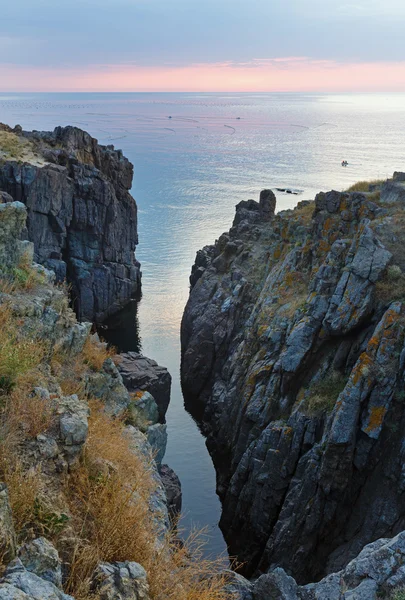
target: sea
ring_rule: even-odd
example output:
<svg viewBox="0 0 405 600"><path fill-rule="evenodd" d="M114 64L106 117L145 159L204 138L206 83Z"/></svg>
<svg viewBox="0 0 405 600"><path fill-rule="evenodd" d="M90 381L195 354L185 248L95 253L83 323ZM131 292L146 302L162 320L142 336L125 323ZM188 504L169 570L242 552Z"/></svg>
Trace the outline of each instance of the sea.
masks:
<svg viewBox="0 0 405 600"><path fill-rule="evenodd" d="M180 384L180 322L189 293L189 274L197 250L216 239L231 226L236 203L246 199L257 199L262 188L289 190L277 192L277 211L294 207L297 202L313 198L318 191L343 190L358 180L387 178L396 170L405 170L405 94L192 93L0 93L0 121L13 126L18 123L25 129L49 130L59 125L74 125L86 130L100 142L120 148L134 165L133 195L139 208L139 244L136 255L142 266L142 300L132 304L113 322L112 339L123 350L138 350L170 369L173 379L171 401L167 416L168 444L165 460L180 476L183 492L183 514L180 526L184 537L196 530L204 530L206 556L226 556L226 546L218 525L221 506L215 491L215 471L198 426L185 409ZM343 160L349 161L347 167L340 166Z"/></svg>

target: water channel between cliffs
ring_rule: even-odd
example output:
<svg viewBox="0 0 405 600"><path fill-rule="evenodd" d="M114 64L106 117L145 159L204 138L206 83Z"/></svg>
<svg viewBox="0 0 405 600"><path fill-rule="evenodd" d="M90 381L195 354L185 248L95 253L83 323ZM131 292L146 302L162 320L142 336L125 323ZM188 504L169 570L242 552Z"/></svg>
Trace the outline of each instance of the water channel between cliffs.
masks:
<svg viewBox="0 0 405 600"><path fill-rule="evenodd" d="M178 473L183 485L183 527L188 531L194 526L208 528L206 553L217 555L227 551L218 524L221 504L215 492L215 472L203 438L195 422L185 410L180 385L180 321L188 296L188 277L197 250L212 242L232 224L235 203L248 198L257 198L261 188L289 187L304 190L300 197L277 193L277 210L292 208L298 200L311 198L321 189L344 189L357 180L385 178L402 165L404 128L404 96L399 94L379 96L352 94L198 94L178 93L100 94L96 93L30 94L0 95L0 120L13 126L19 122L24 129L52 129L59 125L75 125L86 130L103 144L115 144L134 165L133 195L138 203L139 245L136 254L143 271L143 297L138 306L131 304L120 316L121 327L112 342L125 350L137 349L139 343L142 352L168 368L173 378L171 402L167 416L168 446L165 461ZM340 166L343 157L350 161L345 170Z"/></svg>

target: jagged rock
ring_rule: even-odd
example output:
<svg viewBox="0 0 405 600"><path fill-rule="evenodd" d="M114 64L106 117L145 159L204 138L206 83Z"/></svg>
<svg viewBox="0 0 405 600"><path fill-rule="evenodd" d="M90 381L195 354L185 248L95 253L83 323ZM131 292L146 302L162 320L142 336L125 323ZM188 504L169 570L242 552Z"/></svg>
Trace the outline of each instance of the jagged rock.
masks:
<svg viewBox="0 0 405 600"><path fill-rule="evenodd" d="M21 328L24 333L33 335L37 338L45 340L55 348L73 355L78 354L82 349L89 333L91 327L91 323L78 323L73 312L68 306L65 292L53 286L54 274L40 265L33 263L33 243L25 241L19 241L25 226L27 215L27 208L20 202L0 204L0 274L6 279L12 280L15 273L20 267L20 261L23 260L25 268L30 268L37 279L35 294L13 292L13 294L1 293L1 300L8 302L15 316L21 319Z"/></svg>
<svg viewBox="0 0 405 600"><path fill-rule="evenodd" d="M170 400L171 376L165 367L160 366L153 360L134 352L129 352L120 354L120 360L118 368L124 383L129 392L146 391L152 395L158 407L160 421L164 422L165 416Z"/></svg>
<svg viewBox="0 0 405 600"><path fill-rule="evenodd" d="M86 402L80 400L75 393L74 395L61 398L58 402L57 411L59 415L59 420L60 440L63 446L66 457L69 463L74 461L80 454L88 433L88 422L89 408Z"/></svg>
<svg viewBox="0 0 405 600"><path fill-rule="evenodd" d="M367 194L332 192L318 194L314 202L273 216L267 221L260 218L259 204L251 200L238 204L232 229L217 240L204 267L204 272L192 288L182 321L182 385L187 407L202 424L217 471L217 488L224 506L220 524L231 552L244 564L244 575L262 574L270 567L282 567L302 585L343 568L369 541L396 533L405 526L405 506L402 501L405 478L402 465L404 411L401 403L404 376L404 308L399 290L402 283L400 221L396 205L380 207ZM391 261L396 263L395 279L386 275L392 272Z"/></svg>
<svg viewBox="0 0 405 600"><path fill-rule="evenodd" d="M93 574L93 588L97 593L97 597L101 600L149 600L149 587L145 570L139 563L129 561L118 563L100 563Z"/></svg>
<svg viewBox="0 0 405 600"><path fill-rule="evenodd" d="M19 263L21 259L26 252L31 253L32 249L29 244L20 241L20 236L26 222L27 212L25 206L20 202L10 202L0 204L0 258L1 270L16 267Z"/></svg>
<svg viewBox="0 0 405 600"><path fill-rule="evenodd" d="M158 536L157 544L163 544L168 531L170 527L170 522L166 494L158 469L156 462L154 458L156 453L150 444L145 434L135 427L128 425L125 429L125 434L129 442L129 446L132 451L143 456L146 462L152 477L156 485L154 491L150 497L149 506L153 519L155 523Z"/></svg>
<svg viewBox="0 0 405 600"><path fill-rule="evenodd" d="M403 586L405 579L405 571L403 564L405 553L405 531L391 540L381 539L365 547L357 557L347 565L344 570L329 575L320 581L303 586L298 586L294 579L286 574L283 569L277 568L268 574L263 575L255 581L253 591L254 600L375 600L379 597L386 597L388 593Z"/></svg>
<svg viewBox="0 0 405 600"><path fill-rule="evenodd" d="M233 571L226 571L227 583L225 587L225 591L230 600L253 600L253 584L249 581L239 574Z"/></svg>
<svg viewBox="0 0 405 600"><path fill-rule="evenodd" d="M18 552L18 558L24 566L26 570L36 574L43 579L50 582L60 589L62 586L62 578L61 561L57 551L53 545L45 538L41 537L34 540L22 546Z"/></svg>
<svg viewBox="0 0 405 600"><path fill-rule="evenodd" d="M381 202L386 203L405 203L405 174L400 172L395 172L392 179L387 180L381 187L380 198Z"/></svg>
<svg viewBox="0 0 405 600"><path fill-rule="evenodd" d="M267 600L271 599L278 600L298 600L297 592L298 586L294 579L286 574L284 570L279 567L272 572L262 576L254 583L254 600Z"/></svg>
<svg viewBox="0 0 405 600"><path fill-rule="evenodd" d="M160 466L166 451L167 441L167 428L165 424L157 423L147 428L145 433L148 441L152 449L153 453L154 459L158 467Z"/></svg>
<svg viewBox="0 0 405 600"><path fill-rule="evenodd" d="M156 424L159 419L159 413L157 405L152 395L148 392L141 392L133 395L129 403L127 410L128 415L127 419L129 423L139 428L145 432L148 426Z"/></svg>
<svg viewBox="0 0 405 600"><path fill-rule="evenodd" d="M110 414L117 416L123 413L128 407L130 403L130 396L126 387L123 382L122 376L110 357L104 363L101 371L88 375L86 383L86 391L92 396L99 399L104 403L106 411Z"/></svg>
<svg viewBox="0 0 405 600"><path fill-rule="evenodd" d="M3 577L0 581L0 600L75 600L70 596L65 594L51 582L44 579L33 572L28 571L24 566L21 560L17 558L8 566Z"/></svg>
<svg viewBox="0 0 405 600"><path fill-rule="evenodd" d="M175 523L181 512L182 502L182 498L181 483L179 478L175 472L168 465L164 464L160 466L159 472L166 496L169 515L171 522Z"/></svg>
<svg viewBox="0 0 405 600"><path fill-rule="evenodd" d="M12 516L11 508L9 500L9 496L7 486L2 482L0 482L0 554L6 561L14 558L16 551L16 539Z"/></svg>
<svg viewBox="0 0 405 600"><path fill-rule="evenodd" d="M42 159L42 165L6 160L0 165L0 188L27 207L29 216L28 225L28 237L35 245L35 260L56 272L59 279L66 277L73 286L77 312L80 320L101 321L121 308L140 290L140 265L135 259L134 253L137 242L137 207L129 192L132 183L133 167L120 150L115 150L113 146L102 146L86 132L74 127L58 127L52 132L17 132L19 136L28 141Z"/></svg>

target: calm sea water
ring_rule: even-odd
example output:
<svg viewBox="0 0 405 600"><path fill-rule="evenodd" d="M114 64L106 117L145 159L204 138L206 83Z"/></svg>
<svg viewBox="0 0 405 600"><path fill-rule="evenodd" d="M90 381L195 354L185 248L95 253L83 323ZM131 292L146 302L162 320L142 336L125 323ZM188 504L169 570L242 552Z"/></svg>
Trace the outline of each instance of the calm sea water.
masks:
<svg viewBox="0 0 405 600"><path fill-rule="evenodd" d="M188 276L197 250L215 239L231 225L235 204L244 199L257 197L262 188L288 187L303 190L300 196L278 194L278 210L293 207L298 200L311 199L318 190L343 189L357 180L381 178L391 175L394 170L405 170L405 94L369 95L283 94L177 94L139 93L135 94L0 94L0 120L11 125L20 124L26 129L50 129L58 125L72 124L87 130L102 143L118 146L135 165L133 192L139 207L139 246L137 252L143 271L143 297L138 307L139 335L143 352L169 368L173 377L172 398L167 418L169 438L166 460L179 475L183 485L184 529L206 526L208 533L207 553L218 554L226 550L218 525L220 504L215 492L215 473L203 439L196 425L184 409L179 380L180 351L179 328L183 309L188 297ZM129 330L123 342L127 348L136 343L136 335ZM346 169L340 166L344 158L350 163ZM134 310L129 317L135 321Z"/></svg>

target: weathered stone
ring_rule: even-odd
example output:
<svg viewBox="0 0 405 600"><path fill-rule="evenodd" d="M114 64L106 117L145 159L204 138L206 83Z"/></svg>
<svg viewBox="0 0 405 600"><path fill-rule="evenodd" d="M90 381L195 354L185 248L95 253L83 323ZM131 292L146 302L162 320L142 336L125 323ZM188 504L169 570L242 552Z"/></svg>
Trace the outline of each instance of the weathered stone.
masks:
<svg viewBox="0 0 405 600"><path fill-rule="evenodd" d="M227 583L225 589L227 596L231 600L253 600L253 583L252 583L239 574L232 571L226 571L225 574L227 579Z"/></svg>
<svg viewBox="0 0 405 600"><path fill-rule="evenodd" d="M167 428L165 424L156 423L158 424L150 426L146 429L146 436L151 447L153 453L154 459L158 467L160 466L166 451L167 441Z"/></svg>
<svg viewBox="0 0 405 600"><path fill-rule="evenodd" d="M182 502L182 498L181 483L179 478L175 472L167 465L164 464L160 466L159 471L160 477L165 491L170 520L175 523L181 512Z"/></svg>
<svg viewBox="0 0 405 600"><path fill-rule="evenodd" d="M115 416L121 415L128 407L130 403L130 397L127 389L125 386L121 375L111 358L109 358L104 363L101 371L93 373L88 375L86 385L86 389L89 394L94 397L100 399L103 403L107 412Z"/></svg>
<svg viewBox="0 0 405 600"><path fill-rule="evenodd" d="M182 321L182 385L187 407L201 423L217 470L217 486L223 509L220 525L231 552L244 564L243 574L249 576L265 572L271 567L282 567L302 585L341 569L368 543L380 537L395 535L405 520L405 506L402 501L405 484L403 429L405 414L401 403L405 361L404 340L404 307L398 299L403 270L400 228L401 220L394 205L382 209L365 193L330 192L318 194L313 204L274 215L268 222L261 218L259 204L251 200L238 204L232 228L209 249L213 260L203 263L204 251L199 259L204 270L192 289ZM337 590L337 583L333 578L323 584ZM390 260L398 266L392 279Z"/></svg>
<svg viewBox="0 0 405 600"><path fill-rule="evenodd" d="M277 568L272 572L262 576L254 583L254 600L297 600L297 590L298 586L293 578L287 575L283 569Z"/></svg>
<svg viewBox="0 0 405 600"><path fill-rule="evenodd" d="M134 394L128 405L127 412L128 416L127 419L129 423L139 428L145 432L148 426L156 424L159 419L159 413L157 405L152 395L148 392L139 392L138 394Z"/></svg>
<svg viewBox="0 0 405 600"><path fill-rule="evenodd" d="M171 376L165 367L160 366L153 360L134 352L121 353L118 368L125 385L130 392L145 391L149 392L153 397L158 407L160 421L164 422L165 416L170 400Z"/></svg>
<svg viewBox="0 0 405 600"><path fill-rule="evenodd" d="M3 578L0 581L0 598L18 600L22 599L37 600L75 600L70 596L65 594L57 587L52 583L27 570L24 566L20 559L15 559L7 568Z"/></svg>
<svg viewBox="0 0 405 600"><path fill-rule="evenodd" d="M88 431L88 421L89 409L87 403L80 400L77 395L73 395L62 398L58 401L57 411L59 415L59 420L60 440L63 446L68 462L72 462L78 457L81 452L83 445L86 440Z"/></svg>
<svg viewBox="0 0 405 600"><path fill-rule="evenodd" d="M62 578L61 561L57 551L53 545L42 537L34 540L22 546L18 552L18 557L26 570L36 574L43 579L50 582L60 589L62 586Z"/></svg>
<svg viewBox="0 0 405 600"><path fill-rule="evenodd" d="M97 567L92 577L93 588L97 593L97 597L101 600L149 600L149 587L145 570L140 564L126 561L118 563L100 563Z"/></svg>
<svg viewBox="0 0 405 600"><path fill-rule="evenodd" d="M133 167L120 150L115 150L113 146L102 146L86 132L74 127L58 127L52 132L21 132L17 134L33 143L38 154L45 159L43 166L13 161L4 161L0 167L0 188L27 206L29 216L28 225L28 237L35 245L35 260L49 268L54 269L61 280L66 274L73 287L76 300L76 309L81 320L101 321L121 308L140 290L140 266L135 259L134 253L137 242L137 207L129 192L132 183Z"/></svg>

